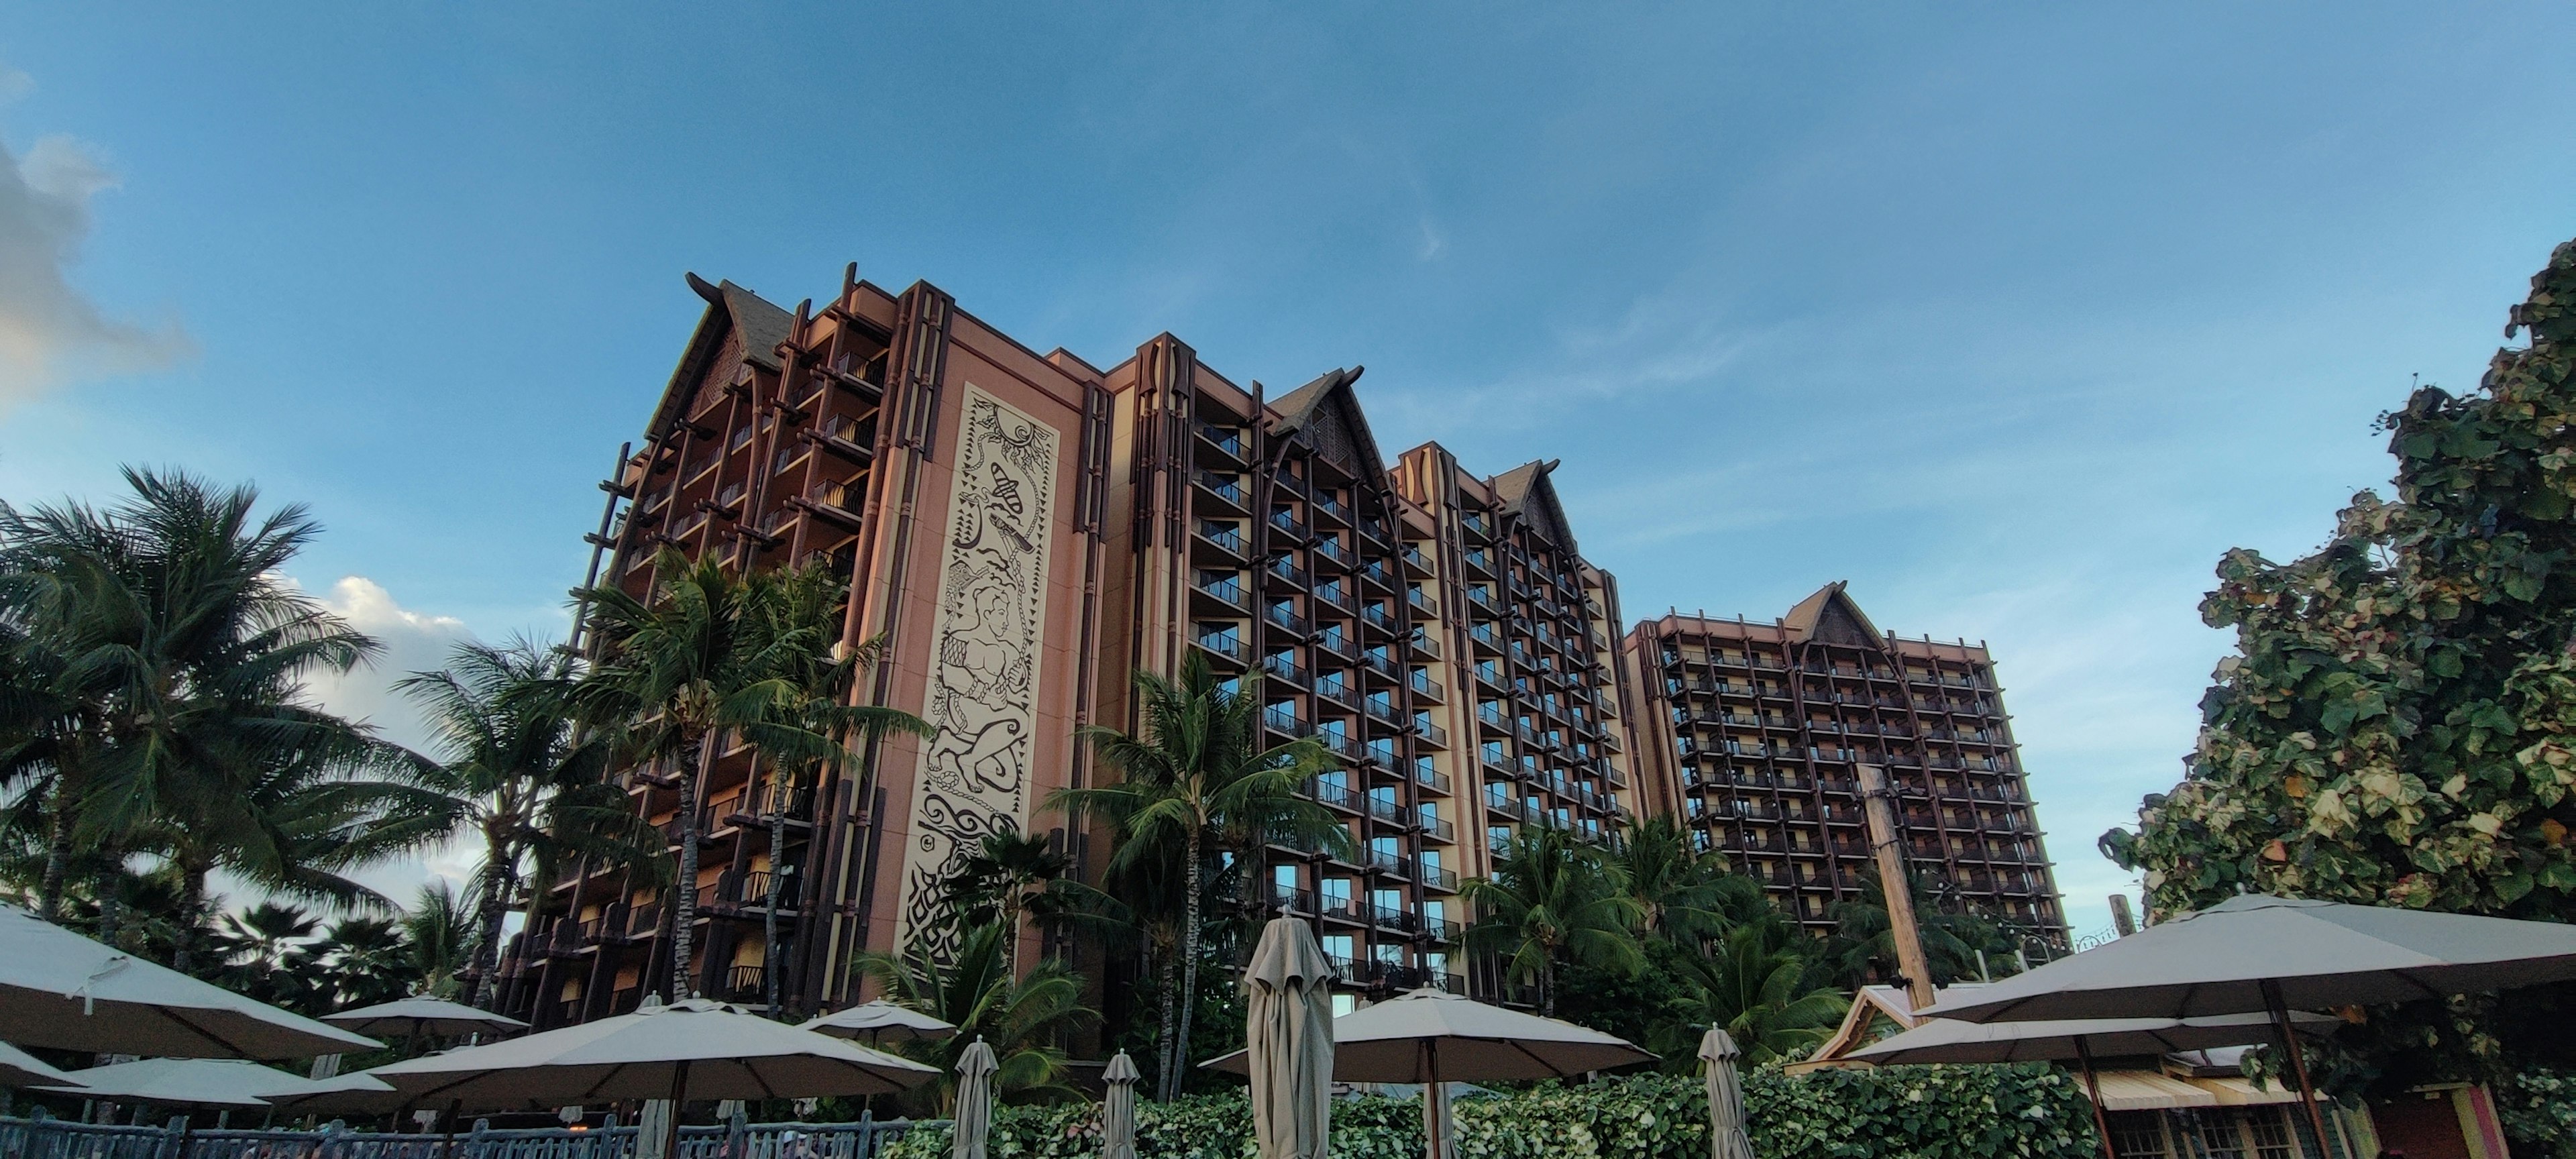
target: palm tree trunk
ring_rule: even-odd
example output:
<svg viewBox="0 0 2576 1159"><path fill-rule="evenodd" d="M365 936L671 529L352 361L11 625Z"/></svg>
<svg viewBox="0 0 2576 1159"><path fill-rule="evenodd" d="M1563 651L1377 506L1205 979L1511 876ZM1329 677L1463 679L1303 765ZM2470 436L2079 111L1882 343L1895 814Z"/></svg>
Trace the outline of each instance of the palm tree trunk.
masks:
<svg viewBox="0 0 2576 1159"><path fill-rule="evenodd" d="M57 785L50 811L47 855L39 890L41 916L49 922L59 922L61 918L61 903L73 842L70 808L66 790Z"/></svg>
<svg viewBox="0 0 2576 1159"><path fill-rule="evenodd" d="M779 935L778 911L783 891L783 866L782 858L786 826L785 809L790 797L785 782L774 782L768 819L769 839L769 872L764 920L763 980L765 1001L771 1018L780 1018L783 1013L780 1006Z"/></svg>
<svg viewBox="0 0 2576 1159"><path fill-rule="evenodd" d="M697 794L717 746L713 735L703 735L695 742L679 775L680 853L673 912L674 921L672 950L674 967L672 981L673 1000L694 997L694 982L691 970L692 939L697 897L697 879L699 866Z"/></svg>
<svg viewBox="0 0 2576 1159"><path fill-rule="evenodd" d="M463 995L464 1005L483 1007L486 982L497 969L498 951L508 898L516 893L516 879L497 844L485 867L483 896L478 899L477 940L472 962L473 975Z"/></svg>
<svg viewBox="0 0 2576 1159"><path fill-rule="evenodd" d="M179 902L171 968L183 974L191 971L193 960L193 951L199 915L203 909L207 891L208 869L191 864L182 869L182 887Z"/></svg>
<svg viewBox="0 0 2576 1159"><path fill-rule="evenodd" d="M121 923L121 899L119 895L117 875L112 868L100 871L93 885L99 905L98 941L112 947L116 946Z"/></svg>
<svg viewBox="0 0 2576 1159"><path fill-rule="evenodd" d="M1554 1018L1556 1013L1555 965L1552 953L1540 970L1540 989L1541 1011L1543 1017Z"/></svg>
<svg viewBox="0 0 2576 1159"><path fill-rule="evenodd" d="M1186 889L1182 946L1180 1005L1174 1048L1174 1068L1170 1085L1174 1098L1179 1094L1181 1073L1190 1065L1189 1043L1195 1004L1195 989L1198 970L1201 912L1201 835L1194 826L1187 843Z"/></svg>
<svg viewBox="0 0 2576 1159"><path fill-rule="evenodd" d="M1161 1004L1158 1044L1159 1066L1157 1074L1157 1101L1170 1101L1174 1096L1174 1078L1176 1071L1173 1053L1177 1022L1178 999L1175 954L1166 952L1159 968Z"/></svg>

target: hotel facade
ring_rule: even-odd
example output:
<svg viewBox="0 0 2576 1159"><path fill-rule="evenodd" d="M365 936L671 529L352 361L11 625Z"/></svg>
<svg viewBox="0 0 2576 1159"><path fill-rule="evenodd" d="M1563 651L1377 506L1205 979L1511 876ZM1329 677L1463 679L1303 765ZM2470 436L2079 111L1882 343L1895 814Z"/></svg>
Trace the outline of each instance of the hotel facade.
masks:
<svg viewBox="0 0 2576 1159"><path fill-rule="evenodd" d="M977 319L927 282L891 293L854 276L826 304L784 309L736 285L688 279L707 306L643 432L619 457L594 545L593 578L644 596L665 550L748 568L820 565L851 585L841 642L884 649L851 698L914 712L937 727L933 738L886 737L816 784L780 777L740 744L716 754L689 802L665 768L617 771L639 814L679 841L683 808L696 809L701 854L692 989L758 1006L774 972L782 1006L806 1013L860 1000L855 956L932 936L938 886L957 854L997 830L1044 834L1088 876L1105 862L1107 834L1070 831L1044 800L1104 777L1077 731L1091 725L1136 729L1135 673L1177 674L1192 656L1258 690L1268 739L1317 738L1337 764L1307 791L1348 828L1348 851L1268 847L1247 905L1307 918L1353 988L1382 994L1429 984L1505 1000L1516 995L1457 951L1466 914L1457 893L1517 825L1548 823L1603 841L1645 810L1683 814L1713 843L1751 840L1708 819L1696 715L1720 712L1665 655L1709 656L1682 627L1625 629L1614 577L1583 557L1543 460L1480 476L1435 442L1388 456L1377 443L1355 393L1360 369L1333 370L1280 395L1220 373L1167 333L1105 370L1061 349L1039 354ZM544 886L499 968L503 1008L544 1027L606 1016L670 990L671 888L614 866L578 864ZM1793 908L1839 894L1775 882ZM1802 642L1783 657L1843 656Z"/></svg>

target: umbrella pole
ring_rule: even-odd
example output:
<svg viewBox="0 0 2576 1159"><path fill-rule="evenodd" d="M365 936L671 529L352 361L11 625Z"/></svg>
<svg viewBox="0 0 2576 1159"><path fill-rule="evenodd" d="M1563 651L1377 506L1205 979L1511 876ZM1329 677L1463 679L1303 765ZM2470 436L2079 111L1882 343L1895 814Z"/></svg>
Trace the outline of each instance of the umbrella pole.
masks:
<svg viewBox="0 0 2576 1159"><path fill-rule="evenodd" d="M2329 1145L2321 1111L2304 1060L2303 1053L2289 1019L2285 1000L2276 980L2265 980L2260 987L2275 1029L2287 1052L2316 1141L2318 1159L2327 1159Z"/></svg>
<svg viewBox="0 0 2576 1159"><path fill-rule="evenodd" d="M2084 1035L2076 1035L2074 1041L2085 1082L2104 1159L2119 1159L2114 1149L2100 1090L2088 1043Z"/></svg>
<svg viewBox="0 0 2576 1159"><path fill-rule="evenodd" d="M452 1100L446 1116L446 1131L440 1154L442 1159L450 1159L452 1152L458 1117L461 1111L461 1098Z"/></svg>
<svg viewBox="0 0 2576 1159"><path fill-rule="evenodd" d="M1440 1084L1436 1040L1424 1038L1422 1045L1424 1084L1423 1091L1425 1123L1426 1159L1444 1159L1444 1136L1443 1109L1439 1095Z"/></svg>
<svg viewBox="0 0 2576 1159"><path fill-rule="evenodd" d="M676 1063L670 1097L671 1106L665 1130L663 1159L679 1159L678 1148L682 1102L690 1062L684 1059Z"/></svg>

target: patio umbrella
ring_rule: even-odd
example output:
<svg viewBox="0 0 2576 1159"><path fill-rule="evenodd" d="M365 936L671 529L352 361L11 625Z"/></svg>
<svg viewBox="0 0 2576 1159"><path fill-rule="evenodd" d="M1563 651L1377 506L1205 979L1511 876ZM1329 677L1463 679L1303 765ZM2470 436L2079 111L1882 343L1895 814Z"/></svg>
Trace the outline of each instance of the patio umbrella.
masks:
<svg viewBox="0 0 2576 1159"><path fill-rule="evenodd" d="M1696 1056L1703 1062L1711 1126L1712 1159L1754 1159L1746 1129L1742 1093L1737 1065L1740 1051L1723 1027L1712 1026L1703 1038Z"/></svg>
<svg viewBox="0 0 2576 1159"><path fill-rule="evenodd" d="M486 1045L392 1063L366 1071L396 1088L408 1101L459 1108L552 1110L563 1106L622 1099L717 1100L871 1095L901 1091L937 1078L932 1068L852 1043L793 1028L712 1001L693 999L665 1005L651 1003L637 1012Z"/></svg>
<svg viewBox="0 0 2576 1159"><path fill-rule="evenodd" d="M2396 1002L2576 979L2576 926L2251 895L2234 898L1937 1004L1927 1014L1976 1022L2155 1017L2180 1018L2266 1012L2286 1053L2320 1147L2327 1136L2288 1011Z"/></svg>
<svg viewBox="0 0 2576 1159"><path fill-rule="evenodd" d="M1329 988L1337 973L1304 920L1279 917L1266 925L1245 972L1247 1059L1253 1117L1261 1159L1325 1159L1328 1149L1331 1086L1334 1069L1334 1031Z"/></svg>
<svg viewBox="0 0 2576 1159"><path fill-rule="evenodd" d="M999 1067L993 1052L980 1035L963 1053L956 1068L959 1075L953 1119L952 1159L987 1159L987 1144L993 1112L992 1077Z"/></svg>
<svg viewBox="0 0 2576 1159"><path fill-rule="evenodd" d="M1846 1056L1880 1065L1944 1063L1999 1063L2076 1060L2079 1064L2106 1157L2113 1159L2104 1102L2093 1058L2150 1055L2259 1043L2273 1035L2272 1022L2267 1014L2238 1014L2189 1019L2163 1018L1977 1023L1935 1018ZM2293 1019L2312 1031L2331 1029L2339 1020L2302 1012Z"/></svg>
<svg viewBox="0 0 2576 1159"><path fill-rule="evenodd" d="M1134 1084L1142 1077L1125 1050L1120 1050L1103 1071L1107 1086L1102 1109L1103 1159L1137 1159Z"/></svg>
<svg viewBox="0 0 2576 1159"><path fill-rule="evenodd" d="M42 1086L51 1088L76 1087L81 1085L67 1073L51 1066L6 1043L0 1043L0 1087Z"/></svg>
<svg viewBox="0 0 2576 1159"><path fill-rule="evenodd" d="M833 1013L820 1016L800 1024L799 1029L845 1038L864 1039L873 1044L890 1039L896 1041L945 1038L955 1034L955 1026L931 1015L882 999L877 999Z"/></svg>
<svg viewBox="0 0 2576 1159"><path fill-rule="evenodd" d="M1567 1077L1656 1059L1654 1055L1614 1036L1570 1023L1519 1012L1426 987L1334 1019L1334 1079L1345 1082L1423 1084L1426 1088L1426 1156L1441 1159L1449 1135L1444 1095L1447 1082L1523 1081ZM1234 1073L1248 1073L1247 1051L1237 1051L1201 1065Z"/></svg>
<svg viewBox="0 0 2576 1159"><path fill-rule="evenodd" d="M281 1111L347 1114L386 1114L399 1110L406 1100L399 1090L368 1072L362 1071L316 1080L300 1080L301 1085L292 1089L262 1092L261 1097L271 1106Z"/></svg>
<svg viewBox="0 0 2576 1159"><path fill-rule="evenodd" d="M95 1098L157 1105L217 1108L261 1107L269 1105L264 1095L308 1085L312 1081L246 1060L220 1059L154 1058L69 1071L73 1084L51 1089Z"/></svg>
<svg viewBox="0 0 2576 1159"><path fill-rule="evenodd" d="M416 996L325 1015L322 1020L358 1033L383 1036L399 1035L414 1040L425 1036L452 1037L473 1033L518 1031L529 1027L522 1021L448 1000L423 996Z"/></svg>
<svg viewBox="0 0 2576 1159"><path fill-rule="evenodd" d="M0 1023L9 1041L30 1046L120 1054L272 1060L381 1048L382 1043L264 1004L132 956L42 920L15 906L0 905Z"/></svg>

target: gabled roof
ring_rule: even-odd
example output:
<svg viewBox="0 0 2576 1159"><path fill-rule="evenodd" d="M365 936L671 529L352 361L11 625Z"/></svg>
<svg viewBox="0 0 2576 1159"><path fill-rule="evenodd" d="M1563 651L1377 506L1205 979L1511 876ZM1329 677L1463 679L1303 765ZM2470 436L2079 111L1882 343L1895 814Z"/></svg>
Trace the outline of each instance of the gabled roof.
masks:
<svg viewBox="0 0 2576 1159"><path fill-rule="evenodd" d="M682 415L728 338L738 334L743 358L770 370L779 369L775 348L790 337L795 322L791 313L728 280L711 285L693 273L684 274L689 287L709 303L682 354L646 432L648 439Z"/></svg>
<svg viewBox="0 0 2576 1159"><path fill-rule="evenodd" d="M1580 553L1549 475L1562 460L1534 460L1493 478L1490 482L1502 509L1520 516L1542 535L1567 555L1579 557Z"/></svg>
<svg viewBox="0 0 2576 1159"><path fill-rule="evenodd" d="M1784 625L1791 641L1821 640L1826 643L1885 649L1887 641L1846 592L1847 581L1835 581L1826 585L1793 607L1784 619Z"/></svg>
<svg viewBox="0 0 2576 1159"><path fill-rule="evenodd" d="M1304 433L1317 450L1332 459L1347 455L1351 461L1342 464L1360 478L1374 480L1386 476L1385 463L1351 387L1365 371L1363 366L1332 370L1269 403L1279 415L1270 433L1281 440Z"/></svg>

